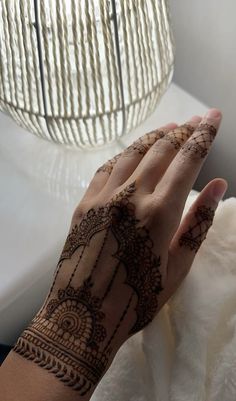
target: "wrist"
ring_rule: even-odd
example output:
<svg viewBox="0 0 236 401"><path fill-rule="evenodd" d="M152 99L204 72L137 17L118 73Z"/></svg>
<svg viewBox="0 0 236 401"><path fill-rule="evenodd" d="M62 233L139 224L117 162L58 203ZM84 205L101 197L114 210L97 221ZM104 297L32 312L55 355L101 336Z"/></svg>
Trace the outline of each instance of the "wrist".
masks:
<svg viewBox="0 0 236 401"><path fill-rule="evenodd" d="M51 373L65 386L77 393L77 397L81 396L83 399L94 390L108 368L110 355L102 353L97 344L88 342L86 337L79 338L72 335L68 336L68 331L60 329L57 324L54 324L46 318L38 314L33 320L30 326L24 331L14 347L14 351L19 355L42 368L49 374Z"/></svg>
<svg viewBox="0 0 236 401"><path fill-rule="evenodd" d="M66 386L52 374L50 374L39 366L24 358L12 351L8 356L0 368L0 380L1 396L3 396L4 401L57 401L89 401L95 388L89 390L86 395L82 396L77 392Z"/></svg>

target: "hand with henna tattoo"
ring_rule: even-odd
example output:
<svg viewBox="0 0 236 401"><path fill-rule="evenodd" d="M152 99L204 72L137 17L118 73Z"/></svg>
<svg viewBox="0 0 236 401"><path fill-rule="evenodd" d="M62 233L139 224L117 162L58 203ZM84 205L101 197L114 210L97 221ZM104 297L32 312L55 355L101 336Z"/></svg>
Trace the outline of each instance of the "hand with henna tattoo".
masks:
<svg viewBox="0 0 236 401"><path fill-rule="evenodd" d="M213 141L221 120L221 113L213 108L204 118L194 117L181 127L172 124L147 134L98 169L88 189L73 216L69 234L61 254L50 291L42 307L16 343L13 351L7 359L1 370L2 382L7 383L9 375L17 365L29 372L28 383L24 383L21 370L15 369L14 377L19 389L18 400L40 401L58 400L88 400L110 365L117 351L126 340L149 324L179 286L189 270L196 254L212 223L215 210L226 189L226 182L221 179L212 180L202 191L181 223L181 218L185 202ZM4 401L10 401L14 399L6 384Z"/></svg>

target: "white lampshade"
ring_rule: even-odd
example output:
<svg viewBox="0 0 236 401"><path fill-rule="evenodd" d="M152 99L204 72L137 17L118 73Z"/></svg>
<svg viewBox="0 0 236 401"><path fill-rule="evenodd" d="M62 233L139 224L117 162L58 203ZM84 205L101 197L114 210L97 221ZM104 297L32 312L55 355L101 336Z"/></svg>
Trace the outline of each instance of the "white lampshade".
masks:
<svg viewBox="0 0 236 401"><path fill-rule="evenodd" d="M0 0L0 109L10 114L17 123L38 136L59 143L87 148L112 142L138 125L153 111L172 78L173 68L173 44L167 0Z"/></svg>

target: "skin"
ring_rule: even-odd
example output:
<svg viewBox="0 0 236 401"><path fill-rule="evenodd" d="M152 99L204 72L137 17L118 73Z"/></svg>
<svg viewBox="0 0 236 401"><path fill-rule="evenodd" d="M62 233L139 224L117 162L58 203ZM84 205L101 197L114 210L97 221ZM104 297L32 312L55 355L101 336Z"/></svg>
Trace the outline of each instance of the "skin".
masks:
<svg viewBox="0 0 236 401"><path fill-rule="evenodd" d="M212 223L215 210L227 187L226 181L217 178L206 185L181 223L182 213L186 199L203 164L220 124L221 112L213 108L204 118L194 117L183 126L171 124L142 137L123 152L98 169L88 189L73 215L69 234L58 264L51 289L44 303L29 327L24 332L0 369L0 386L4 401L22 400L35 401L69 401L89 400L96 387L111 364L120 346L131 336L145 327L155 316L177 289L190 269L195 256Z"/></svg>

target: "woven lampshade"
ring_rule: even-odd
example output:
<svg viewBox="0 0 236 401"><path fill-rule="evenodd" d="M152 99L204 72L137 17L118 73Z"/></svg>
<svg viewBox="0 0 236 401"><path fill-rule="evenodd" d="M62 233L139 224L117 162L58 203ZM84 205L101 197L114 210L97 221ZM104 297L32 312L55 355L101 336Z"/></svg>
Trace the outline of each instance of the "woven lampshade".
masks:
<svg viewBox="0 0 236 401"><path fill-rule="evenodd" d="M36 135L55 142L87 148L112 142L138 125L153 111L171 79L173 71L173 45L167 0L0 0L0 109L10 114L17 123Z"/></svg>

